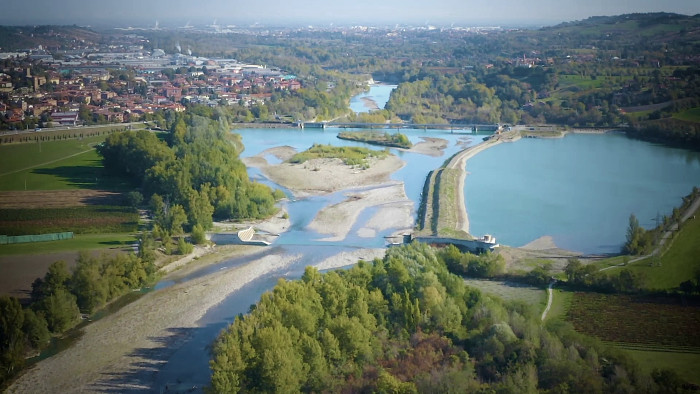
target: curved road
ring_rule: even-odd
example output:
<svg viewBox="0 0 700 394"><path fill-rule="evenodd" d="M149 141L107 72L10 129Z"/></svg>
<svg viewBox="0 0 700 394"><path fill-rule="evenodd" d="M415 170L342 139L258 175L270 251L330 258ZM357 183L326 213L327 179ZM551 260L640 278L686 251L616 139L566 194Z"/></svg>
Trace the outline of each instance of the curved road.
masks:
<svg viewBox="0 0 700 394"><path fill-rule="evenodd" d="M640 256L625 263L622 263L600 269L599 271L603 271L617 267L619 267L639 261L658 254L667 240L671 238L673 232L679 230L679 225L675 222L668 230L664 232L656 248L649 254ZM692 218L695 219L695 213L700 207L700 196L698 196L680 218L680 224Z"/></svg>
<svg viewBox="0 0 700 394"><path fill-rule="evenodd" d="M553 300L553 286L556 282L556 280L553 280L549 285L547 289L548 297L547 305L541 316L541 320L544 321L551 307Z"/></svg>

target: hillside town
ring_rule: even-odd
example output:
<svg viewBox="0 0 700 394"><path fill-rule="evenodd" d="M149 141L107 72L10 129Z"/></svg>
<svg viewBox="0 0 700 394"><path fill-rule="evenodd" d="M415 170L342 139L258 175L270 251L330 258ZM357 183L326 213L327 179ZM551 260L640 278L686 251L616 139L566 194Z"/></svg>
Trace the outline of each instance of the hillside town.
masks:
<svg viewBox="0 0 700 394"><path fill-rule="evenodd" d="M36 47L19 52L0 52L0 129L11 130L39 129L48 127L141 121L158 110L184 111L186 103L196 103L210 106L227 105L242 105L246 107L264 103L276 91L301 89L301 83L296 77L276 68L268 68L264 65L244 64L232 59L195 57L190 50L169 54L160 49L146 50L143 44L146 39L137 35L124 35L122 43L107 45L82 45L78 42L68 49Z"/></svg>

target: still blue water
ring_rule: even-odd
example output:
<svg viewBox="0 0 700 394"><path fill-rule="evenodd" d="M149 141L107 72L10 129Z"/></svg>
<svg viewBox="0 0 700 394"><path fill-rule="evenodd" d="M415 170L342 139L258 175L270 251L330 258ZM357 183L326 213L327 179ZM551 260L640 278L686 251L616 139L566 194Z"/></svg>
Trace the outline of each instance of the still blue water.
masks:
<svg viewBox="0 0 700 394"><path fill-rule="evenodd" d="M366 112L370 112L373 108L367 107L363 98L367 98L374 101L379 109L383 109L390 97L391 91L395 89L398 85L385 85L381 84L379 85L372 85L369 91L353 97L350 102L350 109L357 113Z"/></svg>
<svg viewBox="0 0 700 394"><path fill-rule="evenodd" d="M700 185L700 154L630 139L620 134L594 135L572 134L560 139L525 139L512 143L504 143L480 153L468 161L465 195L472 234L494 234L500 243L515 246L521 246L541 236L551 235L558 247L585 253L618 253L623 244L630 214L635 214L644 228L654 227L657 214L670 216L672 209L680 204L682 196L689 194L694 186Z"/></svg>

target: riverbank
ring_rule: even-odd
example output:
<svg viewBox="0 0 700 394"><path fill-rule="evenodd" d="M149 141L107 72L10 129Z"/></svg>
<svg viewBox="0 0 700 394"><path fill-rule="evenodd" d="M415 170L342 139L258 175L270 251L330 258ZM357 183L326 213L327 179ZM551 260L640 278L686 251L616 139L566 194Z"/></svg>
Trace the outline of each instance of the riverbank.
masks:
<svg viewBox="0 0 700 394"><path fill-rule="evenodd" d="M193 330L199 327L198 321L209 309L223 301L229 295L262 275L287 267L301 257L270 254L258 258L240 267L211 274L147 294L116 312L85 327L83 335L74 345L52 357L40 362L20 376L7 391L11 393L42 392L92 392L105 391L114 392L154 390L155 371L174 353ZM237 255L258 252L263 248L241 247L222 248L202 258L201 264L211 263Z"/></svg>

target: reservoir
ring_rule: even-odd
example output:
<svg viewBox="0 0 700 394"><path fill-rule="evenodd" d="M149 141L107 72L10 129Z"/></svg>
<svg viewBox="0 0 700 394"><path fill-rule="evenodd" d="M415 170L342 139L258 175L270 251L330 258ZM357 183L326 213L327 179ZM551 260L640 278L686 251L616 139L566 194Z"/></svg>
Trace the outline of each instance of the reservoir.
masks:
<svg viewBox="0 0 700 394"><path fill-rule="evenodd" d="M488 149L468 161L465 193L471 234L492 233L500 243L512 246L521 246L543 235L551 235L558 247L585 253L619 253L624 242L630 214L635 214L641 225L648 229L656 226L656 216L671 215L673 208L681 204L681 198L689 194L694 186L700 185L700 154L627 138L622 134L609 133L604 135L570 134L563 138L541 139L522 139L514 143L504 143Z"/></svg>

